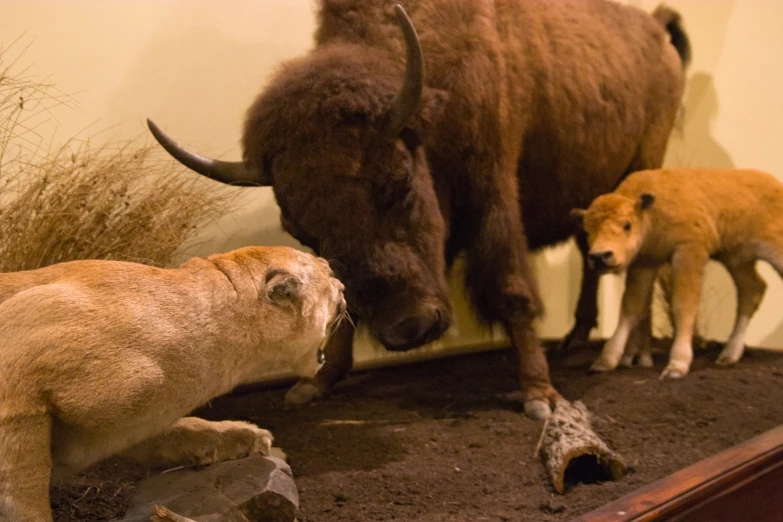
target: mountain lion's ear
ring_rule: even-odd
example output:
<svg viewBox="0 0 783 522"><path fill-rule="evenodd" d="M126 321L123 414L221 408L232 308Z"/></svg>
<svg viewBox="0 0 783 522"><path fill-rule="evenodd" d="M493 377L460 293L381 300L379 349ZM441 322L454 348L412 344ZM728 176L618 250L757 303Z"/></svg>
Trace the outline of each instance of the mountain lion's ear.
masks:
<svg viewBox="0 0 783 522"><path fill-rule="evenodd" d="M266 280L266 293L268 298L272 301L278 303L282 303L294 301L301 298L302 283L300 279L293 275L283 270L271 270L267 273Z"/></svg>

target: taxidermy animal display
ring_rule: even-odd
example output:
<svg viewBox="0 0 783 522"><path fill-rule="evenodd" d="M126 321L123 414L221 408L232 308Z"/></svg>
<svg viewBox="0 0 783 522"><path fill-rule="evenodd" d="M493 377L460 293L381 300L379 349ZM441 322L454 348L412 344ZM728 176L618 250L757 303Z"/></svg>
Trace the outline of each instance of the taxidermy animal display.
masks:
<svg viewBox="0 0 783 522"><path fill-rule="evenodd" d="M715 259L726 267L737 288L737 313L734 328L716 362L724 365L736 363L743 354L746 327L761 301L767 286L756 270L756 260L767 261L783 277L783 185L772 174L751 170L689 169L648 170L632 174L613 192L596 198L586 210L574 210L572 214L581 221L588 238L590 260L597 269L605 271L627 270L626 288L622 300L619 324L591 368L596 371L613 370L620 363L631 365L636 348L628 343L628 338L635 326L649 314L654 282L662 264L671 263L673 278L672 306L675 333L668 363L660 378L677 378L687 375L693 358L692 341L695 320L699 305L705 266L710 259ZM643 354L646 360L651 361L650 353Z"/></svg>
<svg viewBox="0 0 783 522"><path fill-rule="evenodd" d="M193 258L174 270L118 261L73 261L31 271L0 274L0 521L52 521L49 499L50 478L61 478L115 454L155 466L201 465L242 457L252 452L269 453L272 434L252 424L238 421L212 422L183 415L240 384L254 381L269 372L294 370L303 377L312 377L324 362L321 347L329 331L346 310L342 287L324 259L286 247L250 247L204 258Z"/></svg>
<svg viewBox="0 0 783 522"><path fill-rule="evenodd" d="M608 0L525 2L514 0L409 0L404 9L390 1L320 0L314 50L283 65L247 111L242 140L242 162L214 160L186 151L149 121L154 136L174 157L195 171L220 182L244 186L271 186L280 208L283 227L303 244L333 261L354 316L389 350L407 350L440 338L452 319L446 279L447 269L460 253L466 256L465 282L473 306L485 322L503 324L514 348L526 412L533 417L545 417L559 395L550 383L548 365L534 330L534 318L542 312L536 280L530 266L528 252L567 240L574 232L568 212L613 189L628 172L660 166L682 95L689 45L678 14L662 6L652 14ZM287 395L289 402L306 402L325 394L351 368L353 329L346 323L325 347L330 364L313 379L301 380ZM595 323L597 275L586 271L570 344L584 341Z"/></svg>

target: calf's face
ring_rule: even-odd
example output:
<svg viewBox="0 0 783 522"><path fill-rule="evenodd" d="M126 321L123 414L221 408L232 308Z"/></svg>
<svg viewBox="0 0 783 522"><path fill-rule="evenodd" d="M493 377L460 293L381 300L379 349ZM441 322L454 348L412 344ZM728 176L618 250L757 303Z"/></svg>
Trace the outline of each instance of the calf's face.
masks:
<svg viewBox="0 0 783 522"><path fill-rule="evenodd" d="M646 193L635 199L613 193L600 196L593 201L587 210L573 209L570 214L580 222L586 233L589 245L588 262L592 269L601 271L614 272L622 271L635 259L642 245L645 231L643 214L653 203L655 199L654 195Z"/></svg>

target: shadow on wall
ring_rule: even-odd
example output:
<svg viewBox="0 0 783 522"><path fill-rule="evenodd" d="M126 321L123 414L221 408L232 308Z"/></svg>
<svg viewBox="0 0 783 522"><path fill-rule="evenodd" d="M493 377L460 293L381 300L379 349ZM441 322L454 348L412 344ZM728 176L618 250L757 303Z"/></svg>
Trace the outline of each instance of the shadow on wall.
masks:
<svg viewBox="0 0 783 522"><path fill-rule="evenodd" d="M663 166L675 167L735 168L735 164L727 150L712 136L714 123L719 113L719 104L713 78L710 74L701 71L695 73L687 80L683 108L672 132Z"/></svg>
<svg viewBox="0 0 783 522"><path fill-rule="evenodd" d="M704 3L681 0L665 2L680 13L693 46L695 61L690 68L683 100L683 106L670 136L664 166L673 167L684 166L733 167L734 163L728 152L713 136L713 126L719 113L718 97L711 72L716 70L723 52L730 15L733 9L733 0L714 0L710 2L710 17L704 17ZM619 313L619 304L624 286L622 277L609 275L601 278L599 293L599 327L593 330L591 337L606 337L614 331ZM727 298L733 290L733 284L726 285L730 280L724 269L712 262L708 272L705 295L710 295L710 311L703 314L704 318L712 316L712 308L722 308L713 302L717 293L707 291L707 287L719 288L718 299L724 306L731 302ZM581 260L575 247L571 252L569 263L571 315L575 307L578 293L581 270ZM620 0L626 4L650 13L660 4L661 0ZM655 309L656 332L669 333L668 320L662 309ZM728 306L729 313L733 313L733 306ZM716 276L709 275L717 271Z"/></svg>
<svg viewBox="0 0 783 522"><path fill-rule="evenodd" d="M713 125L719 113L719 104L713 78L710 74L701 71L693 74L687 81L683 108L671 136L664 162L665 167L679 167L734 168L735 164L728 151L713 137ZM736 291L732 280L723 265L716 262L710 262L705 272L705 279L698 319L698 330L703 337L713 339L725 339L729 334L733 324L736 305ZM666 312L660 308L660 289L656 289L656 310L654 316L654 330L664 337L671 333L671 326Z"/></svg>
<svg viewBox="0 0 783 522"><path fill-rule="evenodd" d="M734 163L728 152L713 136L713 126L719 114L719 100L712 73L718 68L725 44L727 28L733 7L733 0L715 0L710 3L710 17L703 17L698 5L686 2L674 6L682 15L685 28L689 33L694 51L694 61L691 65L691 73L686 83L682 109L675 124L668 145L664 166L677 167L734 168ZM640 6L641 1L633 1L632 5ZM698 65L700 69L695 72L692 68Z"/></svg>
<svg viewBox="0 0 783 522"><path fill-rule="evenodd" d="M736 165L730 154L712 135L713 125L719 113L719 103L712 76L704 72L697 72L689 79L686 89L684 115L673 132L664 165L674 167L743 168L745 165ZM735 285L723 265L716 262L710 262L707 268L698 318L698 328L701 335L709 339L726 340L731 331L736 317L737 294ZM779 347L783 334L783 323L777 314L768 314L770 303L764 300L749 327L748 342L755 346ZM770 285L778 285L779 277L771 267L763 262L759 264L759 272ZM656 331L666 334L671 331L665 312L656 309L655 318ZM759 331L759 326L765 321L772 321L776 326Z"/></svg>
<svg viewBox="0 0 783 522"><path fill-rule="evenodd" d="M675 2L671 5L680 12L694 48L695 61L691 66L700 68L688 76L681 110L671 134L664 160L664 167L734 168L735 164L727 149L718 142L713 135L715 122L721 110L712 72L717 70L724 49L727 29L734 2L730 0L716 0L710 4L710 16L705 18L697 4L685 2ZM698 330L704 337L721 339L728 336L734 319L736 294L732 280L723 266L711 261L706 270L701 304L698 319ZM670 335L671 327L666 310L662 308L660 288L656 288L656 295L654 303L654 331L659 335ZM633 0L628 4L650 11L659 3Z"/></svg>

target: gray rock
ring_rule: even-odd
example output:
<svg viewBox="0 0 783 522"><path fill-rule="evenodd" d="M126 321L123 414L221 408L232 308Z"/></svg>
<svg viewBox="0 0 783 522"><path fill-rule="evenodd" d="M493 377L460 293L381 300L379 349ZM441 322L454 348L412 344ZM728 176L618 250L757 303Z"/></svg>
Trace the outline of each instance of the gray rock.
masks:
<svg viewBox="0 0 783 522"><path fill-rule="evenodd" d="M121 522L149 522L155 503L164 506L176 514L189 518L196 522L294 522L298 509L298 492L289 466L282 459L255 454L246 458L213 464L202 469L185 468L163 473L139 483L126 515Z"/></svg>

